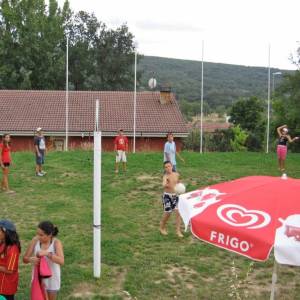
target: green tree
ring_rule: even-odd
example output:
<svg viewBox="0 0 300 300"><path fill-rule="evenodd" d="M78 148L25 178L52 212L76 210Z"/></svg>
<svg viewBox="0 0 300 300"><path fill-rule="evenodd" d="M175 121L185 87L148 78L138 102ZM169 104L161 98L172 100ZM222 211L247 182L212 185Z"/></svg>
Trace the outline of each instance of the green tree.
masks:
<svg viewBox="0 0 300 300"><path fill-rule="evenodd" d="M300 128L300 70L298 70L293 73L295 74L286 75L280 87L278 88L275 100L273 102L273 108L274 122L275 126L284 124L288 124L290 128Z"/></svg>
<svg viewBox="0 0 300 300"><path fill-rule="evenodd" d="M245 146L248 135L245 131L244 132L238 124L236 127L235 125L232 129L234 135L233 139L230 139L230 143L231 147L234 152L246 151L247 149L247 147Z"/></svg>
<svg viewBox="0 0 300 300"><path fill-rule="evenodd" d="M63 8L59 8L56 0L50 0L47 6L44 0L0 0L0 88L15 89L65 89L66 43L66 34L69 38L69 75L70 89L81 90L133 90L134 54L135 48L132 34L125 24L115 30L109 29L93 15L82 11L74 15L69 6L69 1L65 1Z"/></svg>
<svg viewBox="0 0 300 300"><path fill-rule="evenodd" d="M284 80L280 86L277 90L276 96L272 103L273 111L273 117L272 128L273 138L275 139L277 136L276 128L281 125L288 124L290 131L290 135L300 135L300 70L296 70L293 74L289 74L284 76ZM292 143L289 148L293 151L300 151L300 143ZM299 55L300 58L300 52Z"/></svg>
<svg viewBox="0 0 300 300"><path fill-rule="evenodd" d="M248 99L241 99L234 103L229 113L230 117L229 121L235 125L239 125L241 128L247 132L248 136L246 143L248 150L255 150L253 151L261 150L263 145L266 129L266 123L264 115L264 111L263 102L259 99L255 97L251 97Z"/></svg>
<svg viewBox="0 0 300 300"><path fill-rule="evenodd" d="M0 3L0 88L6 88L11 89L15 88L28 89L51 89L60 88L64 81L64 61L65 57L64 48L64 27L69 9L68 1L66 1L63 9L60 9L56 0L50 0L48 7L43 0L17 0L13 1L3 0Z"/></svg>
<svg viewBox="0 0 300 300"><path fill-rule="evenodd" d="M105 24L97 20L94 14L90 14L81 10L80 12L73 16L68 27L68 32L70 39L69 57L70 63L70 80L75 90L132 90L133 86L134 70L134 54L135 48L133 39L134 37L125 24L114 30L107 28ZM139 80L140 73L137 74Z"/></svg>
<svg viewBox="0 0 300 300"><path fill-rule="evenodd" d="M241 99L233 104L230 113L229 112L230 116L229 122L233 123L235 125L240 125L241 129L247 130L251 132L255 131L255 130L260 123L262 119L263 106L262 101L255 97L251 97L248 99Z"/></svg>

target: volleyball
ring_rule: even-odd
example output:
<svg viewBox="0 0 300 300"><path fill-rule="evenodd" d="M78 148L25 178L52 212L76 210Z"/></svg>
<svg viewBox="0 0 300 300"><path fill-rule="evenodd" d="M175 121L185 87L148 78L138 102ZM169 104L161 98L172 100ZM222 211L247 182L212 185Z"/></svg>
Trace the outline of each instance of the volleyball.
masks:
<svg viewBox="0 0 300 300"><path fill-rule="evenodd" d="M178 195L184 194L186 190L186 188L184 184L182 183L177 183L175 186L175 193Z"/></svg>

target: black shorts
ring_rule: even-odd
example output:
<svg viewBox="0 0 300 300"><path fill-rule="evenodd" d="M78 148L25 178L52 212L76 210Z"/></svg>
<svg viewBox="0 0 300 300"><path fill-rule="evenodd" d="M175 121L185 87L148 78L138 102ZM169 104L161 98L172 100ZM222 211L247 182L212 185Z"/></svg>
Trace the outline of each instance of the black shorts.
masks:
<svg viewBox="0 0 300 300"><path fill-rule="evenodd" d="M171 212L175 209L178 209L178 204L179 198L176 194L168 193L165 192L162 197L162 201L163 207L165 212Z"/></svg>
<svg viewBox="0 0 300 300"><path fill-rule="evenodd" d="M2 164L4 165L3 166L6 168L8 168L10 165L10 163L6 162Z"/></svg>
<svg viewBox="0 0 300 300"><path fill-rule="evenodd" d="M0 294L0 296L6 297L4 298L7 300L14 300L14 298L15 300L14 295L8 295Z"/></svg>

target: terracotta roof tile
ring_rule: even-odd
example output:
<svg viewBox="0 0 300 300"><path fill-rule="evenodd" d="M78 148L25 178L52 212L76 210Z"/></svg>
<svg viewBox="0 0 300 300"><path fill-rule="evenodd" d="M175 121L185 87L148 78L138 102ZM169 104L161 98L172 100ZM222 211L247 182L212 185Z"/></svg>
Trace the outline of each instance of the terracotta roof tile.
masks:
<svg viewBox="0 0 300 300"><path fill-rule="evenodd" d="M31 131L40 126L46 131L57 132L63 132L65 129L65 111L66 96L65 91L32 91L10 90L0 90L0 131L14 132ZM99 98L100 106L100 127L102 131L110 132L114 132L121 128L128 132L133 131L133 92L109 92L69 91L69 132L88 132L94 130L95 110L95 101ZM137 101L136 131L146 133L146 132L157 133L172 131L175 133L187 133L187 127L178 107L177 103L173 94L171 98L171 103L163 105L159 102L160 92L137 92Z"/></svg>

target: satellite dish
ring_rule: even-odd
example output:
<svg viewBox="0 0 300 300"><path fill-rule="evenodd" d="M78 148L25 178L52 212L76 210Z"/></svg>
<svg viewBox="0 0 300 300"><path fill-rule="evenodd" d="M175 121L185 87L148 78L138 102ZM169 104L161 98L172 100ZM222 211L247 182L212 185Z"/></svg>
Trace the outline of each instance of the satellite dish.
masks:
<svg viewBox="0 0 300 300"><path fill-rule="evenodd" d="M155 78L150 78L148 82L148 85L150 89L155 89L155 88L157 84L157 82Z"/></svg>

